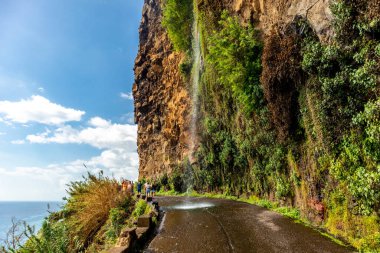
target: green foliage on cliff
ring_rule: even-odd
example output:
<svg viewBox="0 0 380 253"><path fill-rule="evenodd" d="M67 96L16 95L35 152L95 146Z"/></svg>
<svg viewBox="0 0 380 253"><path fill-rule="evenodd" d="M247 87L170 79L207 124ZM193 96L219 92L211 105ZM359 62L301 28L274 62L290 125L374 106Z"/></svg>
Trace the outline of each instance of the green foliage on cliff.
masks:
<svg viewBox="0 0 380 253"><path fill-rule="evenodd" d="M380 209L380 88L380 17L369 7L377 4L375 0L365 1L339 0L331 6L335 18L333 22L335 34L331 41L322 43L305 20L299 17L265 37L265 48L260 44L256 31L249 25L240 25L238 18L228 15L227 11L208 9L212 4L201 5L199 12L199 23L202 28L202 39L203 65L200 86L200 123L198 129L200 141L196 154L196 162L190 167L194 189L198 191L210 191L238 196L251 194L289 204L297 203L303 207L302 214L326 227L333 234L347 239L356 247L364 252L376 252L380 245L379 235L380 231L379 215ZM185 191L184 171L189 171L189 166L184 162L171 180L174 190ZM260 83L263 67L266 72ZM218 18L212 13L223 13Z"/></svg>
<svg viewBox="0 0 380 253"><path fill-rule="evenodd" d="M192 42L192 37L193 13L193 0L164 0L162 25L166 28L170 39L176 51L188 52L191 48Z"/></svg>
<svg viewBox="0 0 380 253"><path fill-rule="evenodd" d="M380 225L378 216L380 205L380 135L379 79L380 73L380 59L377 50L380 39L380 32L379 19L373 19L366 17L365 3L341 0L331 6L335 17L334 26L336 34L333 43L323 44L314 38L306 39L303 51L303 68L315 83L309 90L319 98L315 101L323 131L327 137L324 141L329 151L324 154L323 162L332 178L325 190L327 195L325 201L328 206L326 227L335 234L346 238L355 246L364 252L377 252L380 247Z"/></svg>
<svg viewBox="0 0 380 253"><path fill-rule="evenodd" d="M202 76L200 84L200 97L201 123L199 127L201 142L196 154L197 164L192 167L186 160L171 177L172 189L179 191L186 191L190 182L196 191L222 191L226 194L238 195L249 192L264 196L274 191L279 199L292 195L292 190L289 183L285 179L288 172L284 165L285 151L282 145L275 142L276 135L270 124L269 114L264 101L263 93L260 83L262 46L259 41L257 32L250 26L242 26L235 17L230 16L224 11L219 21L212 26L203 26L202 31L204 57ZM206 16L200 12L200 25L204 24Z"/></svg>
<svg viewBox="0 0 380 253"><path fill-rule="evenodd" d="M330 44L323 44L315 40L307 40L303 51L303 67L312 77L316 77L320 86L314 87L315 91L320 94L319 104L321 109L320 114L323 120L324 126L332 136L333 152L338 154L332 167L333 175L340 181L350 182L348 187L358 202L358 213L370 214L374 207L379 205L374 200L379 198L373 191L378 188L380 158L378 150L379 146L378 130L380 126L378 118L379 114L378 98L379 84L379 57L374 53L379 42L379 38L368 34L378 34L380 30L379 26L374 21L369 24L364 20L355 17L353 4L346 1L339 1L332 7L335 17L335 24L336 40ZM366 182L362 181L367 178Z"/></svg>
<svg viewBox="0 0 380 253"><path fill-rule="evenodd" d="M263 106L263 93L260 85L261 59L262 46L257 37L257 33L251 25L245 28L240 25L237 18L229 16L227 12L223 12L219 25L222 28L218 31L213 33L208 39L208 56L207 61L214 67L217 72L219 82L227 88L231 89L234 97L242 106L244 111L249 115L254 111L259 111Z"/></svg>

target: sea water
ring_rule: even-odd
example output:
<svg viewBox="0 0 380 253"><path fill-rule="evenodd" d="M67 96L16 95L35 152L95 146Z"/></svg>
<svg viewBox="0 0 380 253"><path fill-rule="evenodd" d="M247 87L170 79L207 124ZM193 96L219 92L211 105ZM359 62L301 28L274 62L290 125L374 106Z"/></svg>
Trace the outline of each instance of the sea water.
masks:
<svg viewBox="0 0 380 253"><path fill-rule="evenodd" d="M61 207L63 203L61 202L0 202L0 241L6 237L6 233L12 225L12 219L13 217L17 220L25 221L28 225L35 227L35 231L38 231L41 227L44 218L48 216L50 212L58 211Z"/></svg>

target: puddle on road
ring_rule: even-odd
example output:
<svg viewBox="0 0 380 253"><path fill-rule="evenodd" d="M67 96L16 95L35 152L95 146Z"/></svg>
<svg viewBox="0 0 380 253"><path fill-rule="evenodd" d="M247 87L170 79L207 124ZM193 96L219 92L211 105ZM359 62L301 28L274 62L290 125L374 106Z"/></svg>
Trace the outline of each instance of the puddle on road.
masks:
<svg viewBox="0 0 380 253"><path fill-rule="evenodd" d="M185 203L177 205L167 207L167 209L176 210L186 210L199 209L213 207L214 205L214 204L206 202L200 203Z"/></svg>

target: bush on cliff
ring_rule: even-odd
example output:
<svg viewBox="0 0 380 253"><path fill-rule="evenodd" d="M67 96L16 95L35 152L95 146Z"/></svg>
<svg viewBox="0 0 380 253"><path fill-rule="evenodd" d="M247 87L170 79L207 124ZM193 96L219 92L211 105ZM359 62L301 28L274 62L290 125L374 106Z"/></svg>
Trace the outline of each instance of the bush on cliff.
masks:
<svg viewBox="0 0 380 253"><path fill-rule="evenodd" d="M331 6L335 18L333 22L335 33L334 41L328 44L322 43L314 37L306 39L302 52L303 56L302 67L309 75L312 84L306 92L316 94L316 100L312 102L318 110L314 113L321 123L321 128L326 138L321 138L327 148L324 155L319 159L320 166L326 168L330 176L329 181L325 189L326 196L324 200L327 204L326 227L333 233L348 239L353 245L364 252L379 252L380 244L379 236L380 230L379 214L380 210L380 169L379 137L380 123L379 81L380 71L380 56L376 53L380 38L379 14L375 14L369 7L378 0L360 1L338 0Z"/></svg>
<svg viewBox="0 0 380 253"><path fill-rule="evenodd" d="M260 84L262 45L257 38L257 33L251 25L244 27L240 25L237 18L229 16L227 12L223 12L221 20L219 23L221 30L216 32L209 37L208 57L208 61L216 70L218 74L218 81L227 88L231 89L234 97L239 103L248 115L255 111L256 112L262 109L264 101L262 88Z"/></svg>
<svg viewBox="0 0 380 253"><path fill-rule="evenodd" d="M162 25L166 28L169 37L176 51L188 52L191 49L193 16L193 0L166 0L164 4L163 10L163 14Z"/></svg>

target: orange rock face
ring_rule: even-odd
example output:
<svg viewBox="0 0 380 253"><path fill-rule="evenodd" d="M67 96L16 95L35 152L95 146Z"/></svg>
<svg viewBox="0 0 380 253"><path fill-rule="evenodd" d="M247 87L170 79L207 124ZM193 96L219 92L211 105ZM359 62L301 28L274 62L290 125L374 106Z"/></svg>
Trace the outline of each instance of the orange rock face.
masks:
<svg viewBox="0 0 380 253"><path fill-rule="evenodd" d="M138 54L135 63L135 83L133 87L133 93L135 101L135 121L138 125L138 152L140 160L139 173L140 178L146 177L147 178L158 177L165 173L170 173L180 160L181 162L188 153L189 118L191 111L190 98L187 85L182 79L178 66L184 56L173 51L172 46L165 31L161 25L161 9L160 2L156 0L146 0L144 6L142 19L140 27L140 45Z"/></svg>

